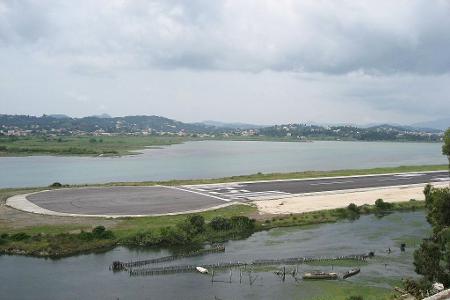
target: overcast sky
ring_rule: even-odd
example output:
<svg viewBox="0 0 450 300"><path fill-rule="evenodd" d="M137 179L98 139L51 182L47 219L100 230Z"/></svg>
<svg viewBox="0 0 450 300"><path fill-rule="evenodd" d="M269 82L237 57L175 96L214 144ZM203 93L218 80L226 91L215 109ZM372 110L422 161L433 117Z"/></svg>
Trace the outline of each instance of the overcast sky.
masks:
<svg viewBox="0 0 450 300"><path fill-rule="evenodd" d="M80 0L76 1L42 0L0 0L0 113L37 115L63 113L74 117L105 113L115 116L143 114L165 116L183 121L220 120L268 124L293 122L354 123L391 122L404 124L450 116L450 0L401 0L345 1L333 0L287 1L283 0L185 1Z"/></svg>

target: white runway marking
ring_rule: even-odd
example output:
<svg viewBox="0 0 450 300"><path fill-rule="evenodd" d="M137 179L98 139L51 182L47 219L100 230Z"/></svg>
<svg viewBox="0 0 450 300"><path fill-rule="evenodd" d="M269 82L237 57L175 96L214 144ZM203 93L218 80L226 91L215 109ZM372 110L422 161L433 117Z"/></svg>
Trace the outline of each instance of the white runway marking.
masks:
<svg viewBox="0 0 450 300"><path fill-rule="evenodd" d="M450 179L450 177L441 177L439 178L432 178L432 180L437 181L449 181Z"/></svg>
<svg viewBox="0 0 450 300"><path fill-rule="evenodd" d="M164 187L172 189L174 189L178 190L192 193L201 195L206 196L217 199L228 202L231 200L212 195L208 193L203 193L191 190L173 186L164 186Z"/></svg>
<svg viewBox="0 0 450 300"><path fill-rule="evenodd" d="M418 173L411 173L407 174L398 174L393 176L400 177L412 177L423 176L426 174Z"/></svg>
<svg viewBox="0 0 450 300"><path fill-rule="evenodd" d="M332 182L315 183L311 183L310 185L312 186L321 185L330 185L334 184L347 183L352 183L355 181L334 181Z"/></svg>
<svg viewBox="0 0 450 300"><path fill-rule="evenodd" d="M399 178L395 178L383 179L379 179L377 180L378 182L389 181L406 180L408 180L411 178L407 177L401 177Z"/></svg>

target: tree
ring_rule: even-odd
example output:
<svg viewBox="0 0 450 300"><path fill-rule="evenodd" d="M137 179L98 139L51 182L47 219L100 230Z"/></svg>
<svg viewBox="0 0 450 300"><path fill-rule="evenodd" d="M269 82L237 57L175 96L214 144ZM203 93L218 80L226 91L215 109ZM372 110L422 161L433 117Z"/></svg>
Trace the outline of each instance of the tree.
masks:
<svg viewBox="0 0 450 300"><path fill-rule="evenodd" d="M449 163L449 175L450 173L450 128L448 128L445 133L443 138L444 144L442 147L442 153L447 156Z"/></svg>
<svg viewBox="0 0 450 300"><path fill-rule="evenodd" d="M187 220L192 225L194 230L196 234L204 232L205 228L204 227L205 224L204 217L200 215L191 215L193 216L189 216Z"/></svg>
<svg viewBox="0 0 450 300"><path fill-rule="evenodd" d="M440 261L441 255L439 246L436 242L427 240L421 244L419 249L414 252L414 263L416 272L423 275L428 280L433 282L438 280L443 270L440 265Z"/></svg>
<svg viewBox="0 0 450 300"><path fill-rule="evenodd" d="M428 185L424 190L427 214L427 220L432 226L433 232L430 238L424 240L418 249L414 253L414 264L417 273L423 275L425 279L431 282L442 282L447 289L450 285L450 188L435 188Z"/></svg>
<svg viewBox="0 0 450 300"><path fill-rule="evenodd" d="M222 230L227 230L231 229L231 224L229 219L222 217L218 217L220 216L216 217L215 217L211 220L210 225L213 229L217 231Z"/></svg>
<svg viewBox="0 0 450 300"><path fill-rule="evenodd" d="M414 264L417 272L425 277L425 279L431 282L436 281L443 283L447 289L450 285L450 188L435 188L428 184L424 189L425 199L425 205L427 212L427 220L432 226L433 232L430 238L424 240L420 246L414 253ZM442 148L442 153L448 157L449 161L449 172L450 170L450 128L445 132L444 139L444 144Z"/></svg>
<svg viewBox="0 0 450 300"><path fill-rule="evenodd" d="M444 139L444 144L442 148L442 153L448 157L450 164L450 128L448 128L445 133L444 136L443 141Z"/></svg>

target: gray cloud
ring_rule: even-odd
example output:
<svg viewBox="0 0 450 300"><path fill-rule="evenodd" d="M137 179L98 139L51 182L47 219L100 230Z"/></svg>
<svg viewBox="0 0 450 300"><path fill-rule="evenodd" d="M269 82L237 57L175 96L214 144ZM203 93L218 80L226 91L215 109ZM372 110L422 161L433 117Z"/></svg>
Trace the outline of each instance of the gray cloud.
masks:
<svg viewBox="0 0 450 300"><path fill-rule="evenodd" d="M136 114L159 114L187 121L210 119L263 123L298 122L413 122L449 116L450 109L450 2L445 0L397 0L360 1L310 0L304 1L270 0L223 1L197 0L188 1L102 0L59 1L54 0L0 0L0 113L63 113L80 116L106 112L113 115Z"/></svg>
<svg viewBox="0 0 450 300"><path fill-rule="evenodd" d="M269 1L107 1L43 1L18 0L0 2L0 39L6 47L26 43L28 47L48 60L77 67L114 69L119 68L169 68L237 70L258 72L264 70L310 72L339 74L362 70L371 73L393 73L442 74L450 71L450 2L437 0L389 1L318 1L314 0L297 2L277 0Z"/></svg>

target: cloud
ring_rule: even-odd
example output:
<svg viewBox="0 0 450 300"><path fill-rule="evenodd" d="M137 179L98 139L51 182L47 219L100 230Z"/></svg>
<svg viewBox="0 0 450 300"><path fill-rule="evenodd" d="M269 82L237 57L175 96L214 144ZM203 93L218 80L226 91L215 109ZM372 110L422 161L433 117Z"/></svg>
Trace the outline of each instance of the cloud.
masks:
<svg viewBox="0 0 450 300"><path fill-rule="evenodd" d="M74 70L80 70L155 69L221 70L232 71L259 72L264 70L298 72L317 72L327 74L345 74L358 71L374 74L410 73L415 74L444 74L450 72L450 2L442 0L354 1L311 0L307 1L274 0L222 1L146 1L142 0L130 1L111 0L83 1L18 0L0 2L0 46L27 50L42 61L66 66Z"/></svg>

